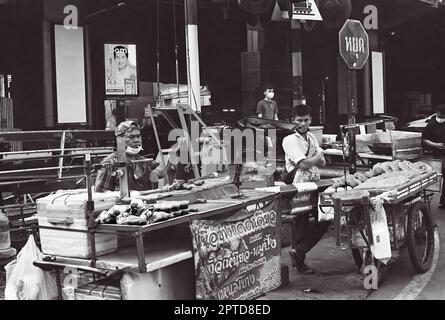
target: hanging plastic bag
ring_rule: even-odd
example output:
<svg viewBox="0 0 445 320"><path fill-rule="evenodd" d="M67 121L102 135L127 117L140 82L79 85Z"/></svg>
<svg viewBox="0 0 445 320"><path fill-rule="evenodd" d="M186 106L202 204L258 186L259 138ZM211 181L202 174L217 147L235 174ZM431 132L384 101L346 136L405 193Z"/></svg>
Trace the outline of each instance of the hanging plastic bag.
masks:
<svg viewBox="0 0 445 320"><path fill-rule="evenodd" d="M5 290L5 300L56 300L58 295L56 282L49 272L44 271L39 268L34 266L32 262L43 259L43 255L35 243L33 235L31 235L26 244L19 253L16 260L12 262L5 267L9 272Z"/></svg>
<svg viewBox="0 0 445 320"><path fill-rule="evenodd" d="M392 255L391 249L390 236L387 222L386 213L383 205L385 194L381 195L371 199L371 206L370 211L371 225L373 236L373 240L374 244L371 246L371 250L374 257L380 261L385 264L388 262Z"/></svg>
<svg viewBox="0 0 445 320"><path fill-rule="evenodd" d="M10 279L11 274L15 267L17 263L17 260L15 259L5 266L4 267L4 268L6 272L6 282L7 284L9 277Z"/></svg>

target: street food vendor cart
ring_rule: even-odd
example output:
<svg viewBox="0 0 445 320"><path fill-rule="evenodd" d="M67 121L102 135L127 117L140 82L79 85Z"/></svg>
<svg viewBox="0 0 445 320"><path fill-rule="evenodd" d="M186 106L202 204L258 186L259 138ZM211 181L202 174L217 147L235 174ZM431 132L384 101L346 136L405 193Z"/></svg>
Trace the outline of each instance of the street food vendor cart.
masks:
<svg viewBox="0 0 445 320"><path fill-rule="evenodd" d="M405 246L408 248L410 260L416 271L420 273L428 272L432 264L434 252L434 235L435 225L430 208L430 202L432 195L429 189L437 183L437 173L429 166L425 164L413 164L406 161L389 162L393 171L389 170L382 174L381 178L376 177L367 184L363 183L354 187L348 185L353 179L349 178L343 191L335 192L335 188L329 188L323 192L327 201L323 204L333 206L335 210L335 234L337 247L346 242L350 246L355 263L363 271L366 266L374 265L380 271L388 263L398 257L400 249ZM388 244L390 252L385 259L375 259L376 247L385 241L385 234L389 235ZM403 172L403 164L408 164L410 169L423 168L420 172L407 173ZM379 199L383 205L384 219L378 220L382 213L376 206ZM376 230L376 222L383 223L384 228ZM397 180L400 175L405 175L406 179ZM379 179L387 182L379 183ZM395 164L400 164L399 169ZM379 168L385 164L379 164Z"/></svg>
<svg viewBox="0 0 445 320"><path fill-rule="evenodd" d="M175 215L173 211L168 219L142 225L96 224L99 211L108 209L114 205L130 206L127 199L122 199L117 191L100 195L86 190L64 191L39 200L38 204L39 224L43 253L52 252L44 261L36 261L35 265L45 270L56 271L60 299L63 295L62 284L66 283L67 270L91 274L87 282L71 293L77 299L89 299L98 294L102 298L133 299L178 299L213 298L213 291L220 297L235 297L252 298L266 290L277 288L280 284L280 245L279 232L280 218L276 193L243 190L242 197L229 177L206 178L203 184L190 190L174 190L155 193L151 191L146 196L134 192L131 198L144 200L145 205L160 206L185 202L186 213ZM203 259L207 251L203 254L198 245L202 228L191 234L190 227L195 222L212 226L221 221L223 226L232 223L239 228L246 227L244 238L230 239L227 243L235 255L241 250L245 260L236 265L236 269L245 268L246 280L231 279L229 271L233 272L233 268L225 272L229 277L223 281L218 277L209 280L202 276L201 268L194 268L199 259L203 265L212 259ZM63 246L52 246L49 251L46 236L52 243L59 241ZM236 249L231 247L238 242L246 243L245 247ZM82 220L72 214L74 206L82 216ZM234 290L240 281L246 292ZM210 291L203 288L206 283L214 287ZM252 223L257 226L253 234L249 228ZM80 253L74 245L85 247ZM79 211L79 196L84 199ZM269 239L273 245L265 248ZM216 252L224 245L218 245ZM246 255L252 257L246 260ZM92 169L86 168L87 173ZM214 265L219 266L218 261Z"/></svg>

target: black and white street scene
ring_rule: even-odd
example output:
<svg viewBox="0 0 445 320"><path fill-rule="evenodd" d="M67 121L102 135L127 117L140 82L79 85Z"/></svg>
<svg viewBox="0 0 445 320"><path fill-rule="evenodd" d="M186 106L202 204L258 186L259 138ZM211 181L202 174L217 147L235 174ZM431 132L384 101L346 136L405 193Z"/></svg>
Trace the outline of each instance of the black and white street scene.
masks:
<svg viewBox="0 0 445 320"><path fill-rule="evenodd" d="M169 317L228 315L267 315L278 312L275 300L445 300L445 181L442 175L445 152L445 1L439 0L0 0L0 213L0 300L172 300L172 306L159 311ZM220 309L205 308L205 301L220 301Z"/></svg>

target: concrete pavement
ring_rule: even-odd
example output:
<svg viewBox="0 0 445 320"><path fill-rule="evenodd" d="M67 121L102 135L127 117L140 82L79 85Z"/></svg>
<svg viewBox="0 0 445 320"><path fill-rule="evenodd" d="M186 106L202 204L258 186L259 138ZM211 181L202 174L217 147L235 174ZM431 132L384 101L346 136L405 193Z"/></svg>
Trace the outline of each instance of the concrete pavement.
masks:
<svg viewBox="0 0 445 320"><path fill-rule="evenodd" d="M401 249L400 258L393 263L380 281L378 290L366 290L354 264L350 250L345 248L337 248L335 244L332 227L319 244L307 255L306 263L318 273L314 275L301 275L292 268L287 248L282 250L282 263L290 267L290 283L264 296L261 300L389 300L399 299L406 300L426 300L445 299L445 210L438 209L438 195L435 196L432 202L432 213L436 223L439 227L436 236L436 246L434 263L430 271L424 274L417 274L410 262L407 248Z"/></svg>
<svg viewBox="0 0 445 320"><path fill-rule="evenodd" d="M309 266L317 273L313 275L302 275L292 268L291 260L288 252L288 248L282 249L282 264L289 266L289 284L281 287L261 298L261 300L363 300L368 296L369 292L363 288L363 282L352 257L351 251L347 247L337 248L335 245L333 228L331 227L319 244L315 247L307 254L306 261Z"/></svg>

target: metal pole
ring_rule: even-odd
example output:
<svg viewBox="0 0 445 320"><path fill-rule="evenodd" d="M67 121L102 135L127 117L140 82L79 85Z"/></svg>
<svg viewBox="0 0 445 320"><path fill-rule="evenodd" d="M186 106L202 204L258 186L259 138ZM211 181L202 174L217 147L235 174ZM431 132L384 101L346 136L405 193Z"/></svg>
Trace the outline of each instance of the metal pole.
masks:
<svg viewBox="0 0 445 320"><path fill-rule="evenodd" d="M372 77L371 72L371 62L369 58L364 67L362 75L363 83L363 114L366 116L371 116L373 112L371 111L373 110L372 103L372 86L371 81Z"/></svg>
<svg viewBox="0 0 445 320"><path fill-rule="evenodd" d="M348 124L355 124L356 122L355 114L357 113L356 102L356 95L355 91L354 80L356 76L356 70L348 69L347 91L348 97Z"/></svg>
<svg viewBox="0 0 445 320"><path fill-rule="evenodd" d="M43 91L44 112L45 122L45 127L48 128L53 127L55 122L54 115L54 102L53 75L54 71L51 57L52 55L51 25L49 21L46 20L42 22L42 46L43 52L42 59L43 57L42 63L43 79L42 77Z"/></svg>
<svg viewBox="0 0 445 320"><path fill-rule="evenodd" d="M188 86L188 103L194 111L201 112L200 82L199 59L198 27L197 18L197 0L184 0L185 8L185 12L186 28L185 32L186 36L186 51Z"/></svg>
<svg viewBox="0 0 445 320"><path fill-rule="evenodd" d="M214 141L220 145L222 145L221 141L211 132L209 131L207 126L199 116L199 115L190 108L190 106L186 105L187 111L189 111L203 127L206 131L206 132L210 133L210 135L213 139Z"/></svg>
<svg viewBox="0 0 445 320"><path fill-rule="evenodd" d="M356 150L357 152L356 145L356 127L352 127L348 129L349 143L349 173L351 174L355 174L356 172L356 159L357 155Z"/></svg>
<svg viewBox="0 0 445 320"><path fill-rule="evenodd" d="M150 117L152 122L152 125L158 148L161 155L161 162L164 168L166 167L165 159L164 158L160 141L158 132L153 114L153 111L150 105L146 106L148 107L150 113Z"/></svg>
<svg viewBox="0 0 445 320"><path fill-rule="evenodd" d="M176 0L173 0L173 23L174 31L175 51L175 60L176 74L177 94L178 99L180 96L179 74L179 69L178 50L177 32L176 15Z"/></svg>
<svg viewBox="0 0 445 320"><path fill-rule="evenodd" d="M299 20L292 19L292 15L290 15L291 31L290 30L291 42L292 71L293 104L293 106L307 103L303 94L303 75L302 68L301 35L301 24Z"/></svg>
<svg viewBox="0 0 445 320"><path fill-rule="evenodd" d="M199 178L200 177L199 168L198 170L197 160L195 160L193 145L190 136L188 129L187 123L185 118L184 113L180 106L178 106L178 112L181 123L183 129L184 135L187 141L189 148L190 155L190 159L192 163L193 171L194 169L195 178Z"/></svg>
<svg viewBox="0 0 445 320"><path fill-rule="evenodd" d="M136 246L138 262L138 269L139 273L146 273L147 271L145 256L144 240L143 235L143 234L138 233L135 235L136 239Z"/></svg>
<svg viewBox="0 0 445 320"><path fill-rule="evenodd" d="M158 100L159 100L161 96L160 89L160 2L161 1L157 0L157 84L158 96Z"/></svg>
<svg viewBox="0 0 445 320"><path fill-rule="evenodd" d="M119 183L120 197L122 198L129 197L130 195L130 191L128 175L128 170L127 166L126 166L122 168L123 175L119 177ZM126 152L126 146L125 137L117 137L117 151L118 161L126 163L127 159Z"/></svg>
<svg viewBox="0 0 445 320"><path fill-rule="evenodd" d="M89 25L85 25L84 30L85 28L85 65L86 77L87 103L88 114L87 119L88 126L93 127L93 102L92 97L93 93L92 84L92 67L91 60L92 54L91 45L92 43L90 35L90 29Z"/></svg>
<svg viewBox="0 0 445 320"><path fill-rule="evenodd" d="M91 249L91 267L96 267L96 247L95 243L94 222L94 201L92 192L92 187L93 187L91 179L91 158L90 154L85 154L85 167L86 185L88 197L87 205L88 227L88 237Z"/></svg>
<svg viewBox="0 0 445 320"><path fill-rule="evenodd" d="M63 158L65 146L66 136L66 131L63 131L63 132L60 144L60 149L61 151L60 155L63 156L59 158L59 172L58 177L61 178L63 173L63 164L64 158Z"/></svg>

